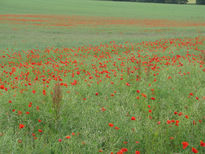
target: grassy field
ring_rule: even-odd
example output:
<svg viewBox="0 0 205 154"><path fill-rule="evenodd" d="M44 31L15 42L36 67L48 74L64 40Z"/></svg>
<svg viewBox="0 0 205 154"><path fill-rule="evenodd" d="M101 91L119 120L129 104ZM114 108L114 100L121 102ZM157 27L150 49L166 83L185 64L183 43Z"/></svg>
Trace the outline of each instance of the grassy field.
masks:
<svg viewBox="0 0 205 154"><path fill-rule="evenodd" d="M205 10L204 6L134 3L85 0L23 0L19 1L13 0L0 0L0 7L0 130L0 153L5 154L9 153L22 154L26 153L43 154L92 154L100 153L109 154L113 153L158 154L176 154L205 153L205 44Z"/></svg>

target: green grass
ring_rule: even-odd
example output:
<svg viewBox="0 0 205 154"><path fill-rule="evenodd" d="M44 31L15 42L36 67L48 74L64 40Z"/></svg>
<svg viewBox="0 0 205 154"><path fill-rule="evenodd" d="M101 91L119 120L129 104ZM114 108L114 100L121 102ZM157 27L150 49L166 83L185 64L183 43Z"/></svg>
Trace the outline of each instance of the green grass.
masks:
<svg viewBox="0 0 205 154"><path fill-rule="evenodd" d="M120 42L124 42L124 40L130 40L134 42L139 42L142 40L153 40L167 38L184 37L204 35L205 31L204 27L174 28L159 27L153 28L141 27L127 26L127 27L114 25L106 27L100 26L96 28L90 27L72 27L71 29L59 28L60 27L49 29L46 27L42 27L5 24L1 23L0 26L0 41L1 49L11 48L16 50L36 48L37 47L42 49L48 46L63 47L69 47L90 44L88 43L96 44L109 42L111 39ZM185 21L205 22L204 12L204 6L196 5L181 5L136 3L114 2L105 1L83 0L49 0L42 1L38 0L34 1L34 0L29 1L25 0L20 1L12 0L4 0L0 2L0 14L34 14L57 15L73 15L90 16L113 17L121 17L139 19L167 19ZM143 32L148 29L152 30L161 29L165 29L165 31L160 33L156 32ZM198 33L199 29L202 33ZM122 35L118 33L123 32ZM18 30L13 30L15 28Z"/></svg>
<svg viewBox="0 0 205 154"><path fill-rule="evenodd" d="M5 154L9 153L58 154L95 154L102 149L104 154L115 153L123 148L127 148L130 154L139 151L143 154L168 154L177 153L188 154L192 153L191 147L195 147L200 153L205 153L205 147L200 147L200 140L205 141L205 120L204 116L205 110L204 96L205 92L204 64L201 50L204 50L204 41L205 27L159 27L121 26L117 25L92 27L86 26L80 26L68 28L35 26L27 25L15 25L0 22L0 86L4 85L8 90L0 89L0 153ZM205 22L204 11L204 6L187 5L152 4L80 0L23 0L19 1L13 0L0 0L0 14L25 14L70 15L111 17L122 17L138 19L168 19L182 21ZM62 78L61 83L65 83L69 86L62 86L62 100L59 115L53 107L53 87L57 83L56 79ZM167 120L180 120L178 127L173 123L167 125ZM184 140L190 145L185 149L181 148ZM182 116L175 115L174 111L183 112ZM18 124L25 124L24 128L20 129ZM174 64L177 55L182 56ZM109 127L108 123L113 123L115 127ZM78 80L76 85L71 84L74 80ZM43 95L42 89L46 89L46 95ZM36 134L37 140L32 136L32 132ZM130 120L133 115L137 120ZM71 139L66 139L65 136L71 136ZM115 41L115 46L109 41ZM148 96L143 98L142 93ZM151 96L157 99L152 101ZM190 116L187 120L184 115ZM119 131L113 128L120 127ZM51 52L46 52L47 47ZM27 106L32 102L32 107ZM107 111L102 111L103 106ZM20 110L23 115L18 115ZM37 131L42 128L42 133ZM195 96L189 96L190 92ZM197 122L193 126L193 120ZM31 92L35 90L35 95ZM140 93L135 92L140 89ZM10 99L13 103L8 103ZM39 118L43 122L38 122ZM173 141L169 137L174 137ZM156 69L152 68L156 65Z"/></svg>
<svg viewBox="0 0 205 154"><path fill-rule="evenodd" d="M29 1L25 0L20 1L12 0L2 0L0 3L0 14L41 14L76 15L98 16L119 17L139 18L144 19L144 18L153 19L165 19L184 20L205 21L204 12L204 6L194 5L184 5L156 4L136 3L114 2L105 1L85 0L58 0L60 1L52 0L43 0L45 1L37 0L33 0Z"/></svg>

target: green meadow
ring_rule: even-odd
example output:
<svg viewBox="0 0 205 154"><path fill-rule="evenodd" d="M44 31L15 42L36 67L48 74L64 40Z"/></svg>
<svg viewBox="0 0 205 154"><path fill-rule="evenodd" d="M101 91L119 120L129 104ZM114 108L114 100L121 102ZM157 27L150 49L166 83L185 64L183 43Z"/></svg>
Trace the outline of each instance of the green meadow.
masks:
<svg viewBox="0 0 205 154"><path fill-rule="evenodd" d="M63 47L70 47L78 45L93 43L96 44L113 40L120 42L124 42L124 40L136 41L147 40L153 40L163 38L168 38L192 36L204 35L204 27L180 27L176 28L170 27L151 27L129 26L119 25L91 27L86 27L82 26L67 28L55 28L49 29L46 27L30 26L6 24L0 24L1 33L0 38L2 48L23 49L21 48L28 49L37 47L40 48L44 48L48 46ZM19 1L13 0L4 0L0 2L0 14L26 14L49 15L64 15L73 16L71 15L88 16L113 17L120 17L132 19L166 19L182 21L205 22L204 12L204 6L196 5L156 4L152 3L151 4L143 3L119 2L87 0L62 0L58 1L54 0L49 0L40 1L42 0L31 1L23 0ZM158 33L157 29L164 30L164 31ZM18 30L11 30L14 28Z"/></svg>
<svg viewBox="0 0 205 154"><path fill-rule="evenodd" d="M120 2L85 0L0 0L0 7L0 149L0 154L94 154L98 153L109 154L115 153L120 154L176 154L205 153L205 47L204 43L205 39L205 7L200 5L185 5L167 4ZM128 24L133 20L137 24Z"/></svg>

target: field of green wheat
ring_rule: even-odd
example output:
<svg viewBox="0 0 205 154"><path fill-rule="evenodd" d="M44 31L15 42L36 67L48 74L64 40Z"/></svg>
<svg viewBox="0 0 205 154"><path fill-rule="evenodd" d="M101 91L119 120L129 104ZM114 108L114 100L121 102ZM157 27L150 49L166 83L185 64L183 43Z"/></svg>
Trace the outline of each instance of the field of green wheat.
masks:
<svg viewBox="0 0 205 154"><path fill-rule="evenodd" d="M0 149L0 154L94 154L99 153L112 154L176 154L205 153L205 15L205 7L198 5L186 5L143 3L119 2L87 0L0 0L0 7Z"/></svg>

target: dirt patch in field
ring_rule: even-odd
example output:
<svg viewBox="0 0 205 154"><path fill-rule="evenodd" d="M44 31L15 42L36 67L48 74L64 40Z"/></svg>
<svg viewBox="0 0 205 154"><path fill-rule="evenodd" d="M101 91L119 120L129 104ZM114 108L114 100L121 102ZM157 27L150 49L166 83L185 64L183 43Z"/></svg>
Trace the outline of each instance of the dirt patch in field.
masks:
<svg viewBox="0 0 205 154"><path fill-rule="evenodd" d="M19 15L10 14L6 15L0 15L0 23L19 24L27 25L46 26L66 27L81 26L90 26L111 25L126 25L135 26L156 27L188 27L205 26L204 22L197 22L182 21L168 20L162 19L158 20L150 19L133 19L127 18L107 17L97 17L77 16L66 16L46 15Z"/></svg>

